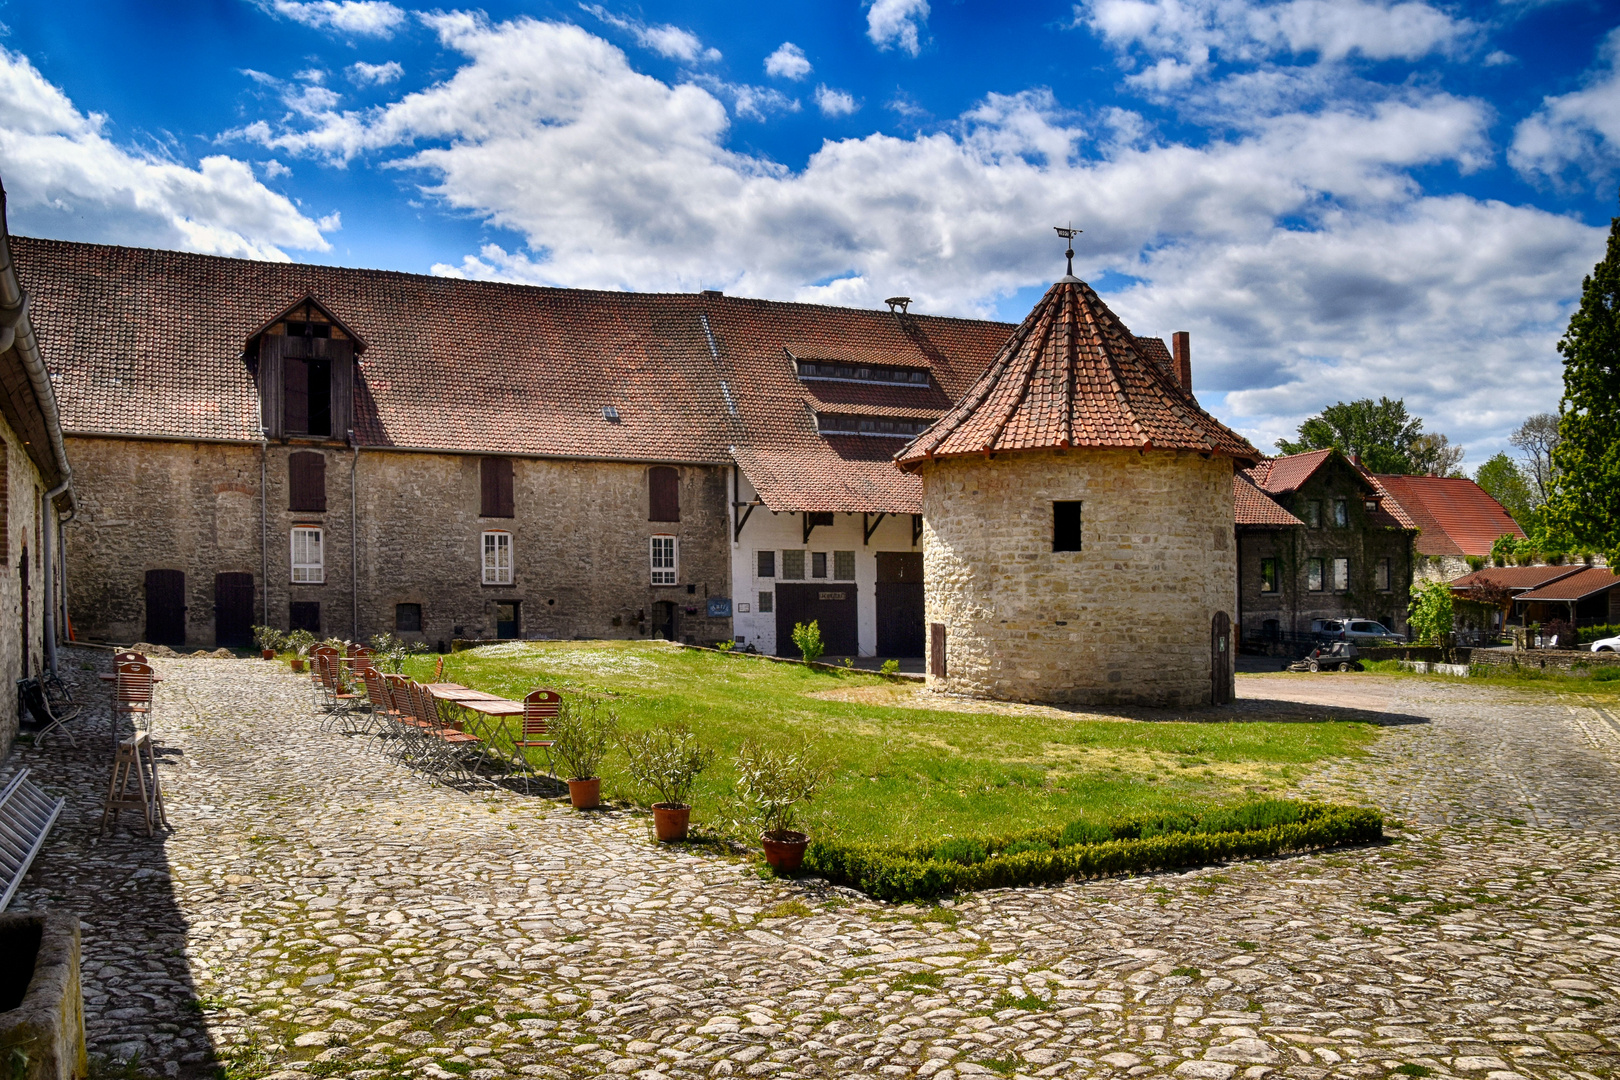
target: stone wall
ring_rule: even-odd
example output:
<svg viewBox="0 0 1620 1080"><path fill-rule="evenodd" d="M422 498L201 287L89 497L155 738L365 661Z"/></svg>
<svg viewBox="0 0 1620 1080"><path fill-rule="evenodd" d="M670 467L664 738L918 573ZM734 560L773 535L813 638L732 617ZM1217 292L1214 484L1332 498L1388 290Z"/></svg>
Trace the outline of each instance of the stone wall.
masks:
<svg viewBox="0 0 1620 1080"><path fill-rule="evenodd" d="M44 596L41 561L43 555L40 512L45 489L38 471L12 428L0 417L0 468L4 468L4 547L0 554L0 589L0 678L4 679L0 700L0 761L6 758L18 732L17 696L13 689L15 680L38 672L44 663ZM22 569L26 560L29 582L27 619L23 610ZM22 636L26 621L27 637Z"/></svg>
<svg viewBox="0 0 1620 1080"><path fill-rule="evenodd" d="M1576 666L1592 669L1620 666L1620 653L1593 653L1587 650L1532 650L1474 649L1468 662L1472 664L1514 669L1555 670L1567 673Z"/></svg>
<svg viewBox="0 0 1620 1080"><path fill-rule="evenodd" d="M924 467L924 551L928 622L946 625L947 674L928 678L931 689L1004 699L1093 704L1183 705L1210 701L1211 620L1218 610L1234 614L1236 575L1231 460L1192 453L1070 450L942 460ZM1082 500L1082 551L1052 551L1053 500Z"/></svg>
<svg viewBox="0 0 1620 1080"><path fill-rule="evenodd" d="M730 619L708 619L705 600L729 594L728 472L718 466L681 466L681 522L648 522L646 465L535 459L514 460L514 518L480 518L479 456L364 449L357 458L342 445L270 445L264 456L264 537L261 545L260 446L71 437L69 444L82 511L67 533L71 608L81 639L128 643L145 636L145 571L154 568L180 569L187 575L187 648L214 648L214 582L218 572L248 572L255 578L256 620L286 629L291 601L318 602L322 634L360 639L395 630L396 604L421 604L422 630L400 635L436 646L453 638L495 638L495 603L520 603L520 637L652 637L660 602L676 606L677 636L705 642L730 636ZM326 457L326 511L289 510L289 455L316 450ZM291 582L291 529L296 525L323 529L324 580L316 585ZM482 584L481 542L486 529L511 533L515 578L510 586ZM650 586L649 538L656 533L677 535L680 547L678 584ZM267 555L268 589L261 568L261 550Z"/></svg>

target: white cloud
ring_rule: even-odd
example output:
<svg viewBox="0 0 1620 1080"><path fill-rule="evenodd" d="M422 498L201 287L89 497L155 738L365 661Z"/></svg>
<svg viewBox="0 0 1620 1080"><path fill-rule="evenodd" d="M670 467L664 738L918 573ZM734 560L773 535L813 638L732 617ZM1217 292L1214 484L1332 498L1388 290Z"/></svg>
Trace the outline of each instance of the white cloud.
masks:
<svg viewBox="0 0 1620 1080"><path fill-rule="evenodd" d="M261 167L266 179L271 180L284 176L292 175L292 170L277 160L272 158L262 163Z"/></svg>
<svg viewBox="0 0 1620 1080"><path fill-rule="evenodd" d="M1415 60L1431 54L1456 52L1478 34L1478 26L1419 0L1285 0L1279 3L1259 3L1254 0L1087 0L1074 6L1075 20L1121 51L1138 50L1148 65L1130 81L1149 90L1170 91L1208 70L1217 58L1230 62L1252 62L1280 55L1314 54L1324 61L1338 61L1354 55L1373 60Z"/></svg>
<svg viewBox="0 0 1620 1080"><path fill-rule="evenodd" d="M867 13L869 39L881 49L896 46L915 57L920 53L920 32L931 12L927 0L872 0Z"/></svg>
<svg viewBox="0 0 1620 1080"><path fill-rule="evenodd" d="M818 107L825 116L836 117L851 115L859 109L859 105L848 92L819 85L814 96Z"/></svg>
<svg viewBox="0 0 1620 1080"><path fill-rule="evenodd" d="M403 76L403 66L398 61L389 61L382 64L372 64L364 62L356 62L347 69L352 81L359 85L386 85L396 81Z"/></svg>
<svg viewBox="0 0 1620 1080"><path fill-rule="evenodd" d="M614 15L600 5L582 5L582 8L608 24L632 33L640 45L670 59L680 60L689 63L718 61L722 55L718 49L704 47L701 39L689 31L672 25L650 26L637 20Z"/></svg>
<svg viewBox="0 0 1620 1080"><path fill-rule="evenodd" d="M1620 162L1620 28L1609 33L1600 47L1600 64L1588 74L1586 88L1564 95L1545 98L1537 111L1517 125L1507 159L1521 173L1558 178L1572 168L1597 179L1609 176Z"/></svg>
<svg viewBox="0 0 1620 1080"><path fill-rule="evenodd" d="M700 74L693 77L693 81L721 99L730 103L732 114L740 119L764 121L773 113L798 112L802 107L798 100L770 87L731 83L710 75Z"/></svg>
<svg viewBox="0 0 1620 1080"><path fill-rule="evenodd" d="M622 51L576 26L455 14L434 17L443 44L467 58L449 79L374 109L294 117L289 128L259 128L260 142L337 162L365 153L427 177L426 193L522 238L520 244L489 245L440 270L471 276L580 287L685 290L720 286L736 294L873 306L895 293L916 297L915 311L988 315L1000 299L1061 273L1061 254L1048 228L1069 219L1085 230L1076 266L1083 275L1120 274L1140 283L1111 297L1137 333L1195 332L1197 381L1264 445L1323 403L1396 391L1452 437L1507 427L1557 399L1557 359L1551 348L1579 279L1601 251L1603 231L1542 211L1462 196L1429 197L1414 177L1415 170L1476 169L1490 162L1492 110L1483 103L1420 87L1386 90L1378 100L1284 109L1295 89L1271 90L1277 108L1197 147L1159 141L1138 114L1114 109L1085 126L1044 91L991 96L955 120L908 139L882 133L827 142L798 170L731 149L726 84L667 83L634 71Z"/></svg>
<svg viewBox="0 0 1620 1080"><path fill-rule="evenodd" d="M790 42L784 42L764 60L764 70L768 76L798 80L803 78L811 72L812 66L803 50L798 46Z"/></svg>
<svg viewBox="0 0 1620 1080"><path fill-rule="evenodd" d="M386 0L284 0L274 0L270 9L276 14L316 29L331 29L351 35L389 37L407 19L404 11Z"/></svg>
<svg viewBox="0 0 1620 1080"><path fill-rule="evenodd" d="M193 168L120 147L106 137L104 116L81 113L61 90L47 82L27 58L0 48L0 173L6 181L12 228L21 233L285 261L283 248L328 251L319 223L302 214L287 198L269 190L254 177L251 164L223 155L206 156Z"/></svg>

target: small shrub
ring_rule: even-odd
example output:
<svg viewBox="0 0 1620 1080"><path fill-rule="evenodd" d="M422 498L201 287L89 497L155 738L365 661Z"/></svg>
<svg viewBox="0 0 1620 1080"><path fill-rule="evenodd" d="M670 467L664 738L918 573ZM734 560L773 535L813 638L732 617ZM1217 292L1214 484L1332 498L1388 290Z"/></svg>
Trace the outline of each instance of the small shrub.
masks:
<svg viewBox="0 0 1620 1080"><path fill-rule="evenodd" d="M1015 842L997 852L998 856L1009 856L1021 854L1025 852L1046 851L1052 851L1054 844L1036 839L1023 839Z"/></svg>
<svg viewBox="0 0 1620 1080"><path fill-rule="evenodd" d="M880 669L883 674L890 675L898 674L899 668L899 661L895 659L890 659L883 662Z"/></svg>
<svg viewBox="0 0 1620 1080"><path fill-rule="evenodd" d="M968 865L973 865L984 861L990 856L984 841L963 837L952 837L941 841L934 849L932 858Z"/></svg>
<svg viewBox="0 0 1620 1080"><path fill-rule="evenodd" d="M628 771L635 782L655 792L662 806L685 806L696 779L713 760L715 751L700 744L695 734L683 723L670 722L646 731L625 735L619 740L629 759Z"/></svg>
<svg viewBox="0 0 1620 1080"><path fill-rule="evenodd" d="M267 626L253 626L252 631L253 638L260 649L267 649L278 653L286 650L286 634L274 628Z"/></svg>
<svg viewBox="0 0 1620 1080"><path fill-rule="evenodd" d="M736 766L742 815L738 823L755 826L769 839L782 839L797 830L797 809L799 804L813 799L828 777L828 768L810 744L803 742L795 745L765 744L750 740L739 749Z"/></svg>
<svg viewBox="0 0 1620 1080"><path fill-rule="evenodd" d="M315 645L317 640L311 632L301 629L289 632L284 636L283 641L284 648L294 651L298 656L306 656L309 649Z"/></svg>
<svg viewBox="0 0 1620 1080"><path fill-rule="evenodd" d="M1620 666L1608 666L1597 669L1593 672L1591 677L1594 681L1601 682L1615 681L1620 680Z"/></svg>
<svg viewBox="0 0 1620 1080"><path fill-rule="evenodd" d="M796 623L792 632L792 639L795 645L800 651L804 663L809 664L819 659L825 649L818 621L813 620L809 623Z"/></svg>
<svg viewBox="0 0 1620 1080"><path fill-rule="evenodd" d="M372 636L369 643L373 653L373 664L380 672L397 674L402 673L407 657L428 652L428 645L420 642L409 643L389 633Z"/></svg>
<svg viewBox="0 0 1620 1080"><path fill-rule="evenodd" d="M732 651L735 647L735 643L732 639L716 642L715 648L722 653L726 653Z"/></svg>
<svg viewBox="0 0 1620 1080"><path fill-rule="evenodd" d="M597 775L597 770L616 736L618 717L612 709L590 700L564 698L552 726L553 757L562 767L567 779L589 779Z"/></svg>
<svg viewBox="0 0 1620 1080"><path fill-rule="evenodd" d="M1061 835L1061 844L1065 846L1105 842L1114 838L1113 831L1108 827L1099 823L1077 820L1066 826Z"/></svg>

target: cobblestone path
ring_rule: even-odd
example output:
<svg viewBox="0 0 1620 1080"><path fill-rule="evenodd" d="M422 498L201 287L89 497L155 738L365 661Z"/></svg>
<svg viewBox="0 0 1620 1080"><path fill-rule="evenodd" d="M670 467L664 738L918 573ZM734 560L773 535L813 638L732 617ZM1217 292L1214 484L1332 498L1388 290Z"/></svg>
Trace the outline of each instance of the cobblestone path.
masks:
<svg viewBox="0 0 1620 1080"><path fill-rule="evenodd" d="M810 886L761 881L746 863L655 848L639 815L577 815L538 798L438 788L348 738L315 730L303 683L255 661L164 660L160 727L172 833L152 841L119 828L96 838L107 732L81 751L21 748L11 759L70 797L70 807L16 903L82 912L87 1013L94 1050L158 1075L198 1077L222 1061L230 1077L400 1077L771 1076L1162 1076L1211 1080L1333 1076L1614 1077L1620 1055L1620 723L1574 703L1418 680L1239 680L1245 697L1332 695L1395 720L1369 758L1317 773L1306 790L1376 803L1406 824L1388 846L1122 880L979 894L937 909L883 906ZM105 663L105 654L71 651L70 662Z"/></svg>

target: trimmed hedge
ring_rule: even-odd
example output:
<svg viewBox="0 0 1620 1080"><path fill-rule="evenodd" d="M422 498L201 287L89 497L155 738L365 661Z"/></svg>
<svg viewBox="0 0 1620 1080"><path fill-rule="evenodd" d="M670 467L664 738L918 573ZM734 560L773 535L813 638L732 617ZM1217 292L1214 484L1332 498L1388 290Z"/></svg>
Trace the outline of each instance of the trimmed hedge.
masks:
<svg viewBox="0 0 1620 1080"><path fill-rule="evenodd" d="M1377 841L1383 837L1381 814L1367 808L1272 800L1195 815L1174 815L1126 819L1110 824L1075 822L1066 829L1050 827L1012 835L981 838L950 838L927 844L891 846L842 842L836 839L813 839L806 852L803 870L887 901L919 900L974 890L1056 883L1072 879L1128 874Z"/></svg>

